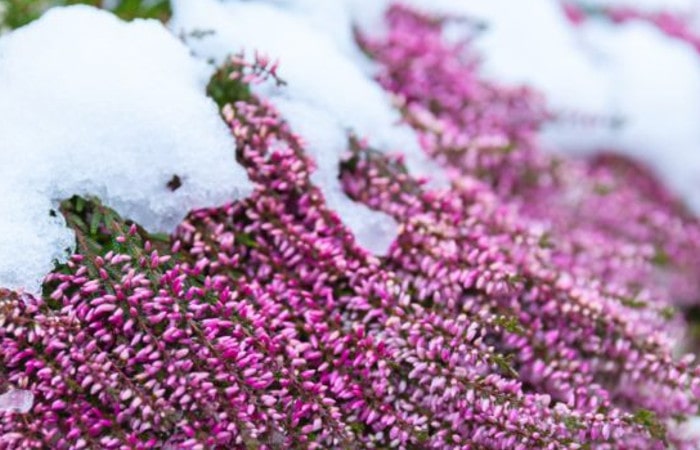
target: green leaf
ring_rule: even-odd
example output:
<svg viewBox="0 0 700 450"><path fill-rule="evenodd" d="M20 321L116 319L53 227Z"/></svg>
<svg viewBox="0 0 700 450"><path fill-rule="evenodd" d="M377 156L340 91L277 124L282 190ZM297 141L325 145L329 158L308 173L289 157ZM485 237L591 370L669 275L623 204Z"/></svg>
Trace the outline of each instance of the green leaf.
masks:
<svg viewBox="0 0 700 450"><path fill-rule="evenodd" d="M355 172L360 161L360 157L356 154L352 154L354 155L343 161L341 161L340 166L341 172Z"/></svg>
<svg viewBox="0 0 700 450"><path fill-rule="evenodd" d="M640 409L633 414L632 422L645 428L653 438L663 441L666 441L666 428L658 419L655 413L652 411L644 409Z"/></svg>
<svg viewBox="0 0 700 450"><path fill-rule="evenodd" d="M634 298L628 297L622 297L620 300L623 305L634 309L642 309L647 307L649 303L642 301L638 300Z"/></svg>
<svg viewBox="0 0 700 450"><path fill-rule="evenodd" d="M90 222L90 226L89 233L92 236L96 236L99 229L99 227L102 221L102 216L100 212L98 211L93 211Z"/></svg>
<svg viewBox="0 0 700 450"><path fill-rule="evenodd" d="M604 196L608 195L613 192L613 188L614 187L599 183L594 186L594 192L600 196Z"/></svg>
<svg viewBox="0 0 700 450"><path fill-rule="evenodd" d="M505 356L500 354L494 354L491 359L492 363L496 364L501 372L515 378L519 376L518 372L511 366L513 355L509 355Z"/></svg>
<svg viewBox="0 0 700 450"><path fill-rule="evenodd" d="M652 258L651 262L655 265L661 267L665 267L669 265L671 261L670 257L661 246L657 246L655 252L654 256Z"/></svg>
<svg viewBox="0 0 700 450"><path fill-rule="evenodd" d="M583 429L584 427L578 418L571 416L568 416L564 417L563 421L568 430L573 431L575 431Z"/></svg>
<svg viewBox="0 0 700 450"><path fill-rule="evenodd" d="M249 234L245 233L240 233L235 235L235 240L247 247L254 248L258 247L258 245L254 238Z"/></svg>
<svg viewBox="0 0 700 450"><path fill-rule="evenodd" d="M665 307L660 310L660 314L664 319L669 320L673 319L676 313L676 309L672 306L669 306Z"/></svg>
<svg viewBox="0 0 700 450"><path fill-rule="evenodd" d="M512 316L497 316L494 320L494 324L502 328L508 332L513 333L518 335L522 335L525 333L525 329L516 317Z"/></svg>
<svg viewBox="0 0 700 450"><path fill-rule="evenodd" d="M538 244L541 248L553 248L554 246L551 240L551 234L548 232L544 232L539 239Z"/></svg>
<svg viewBox="0 0 700 450"><path fill-rule="evenodd" d="M148 236L150 240L155 241L166 243L170 243L170 236L166 233L149 233Z"/></svg>
<svg viewBox="0 0 700 450"><path fill-rule="evenodd" d="M240 78L231 79L232 73L241 71L241 67L230 63L222 65L211 78L207 87L207 95L213 99L221 109L227 104L232 104L238 101L246 101L251 99L252 95L249 86L241 81Z"/></svg>

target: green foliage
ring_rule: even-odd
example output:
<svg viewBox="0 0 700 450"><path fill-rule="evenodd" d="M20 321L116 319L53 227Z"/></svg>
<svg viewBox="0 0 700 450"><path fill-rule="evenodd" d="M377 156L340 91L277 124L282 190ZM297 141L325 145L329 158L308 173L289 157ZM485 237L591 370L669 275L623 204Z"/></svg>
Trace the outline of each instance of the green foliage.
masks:
<svg viewBox="0 0 700 450"><path fill-rule="evenodd" d="M118 245L114 232L115 228L126 228L126 223L112 210L104 206L96 199L86 199L77 195L61 203L60 209L66 220L68 226L77 234L77 252L81 254L104 254L112 250L117 250Z"/></svg>
<svg viewBox="0 0 700 450"><path fill-rule="evenodd" d="M110 9L115 14L119 17L125 20L131 20L139 18L150 19L156 19L162 22L166 22L171 17L172 13L170 6L169 0L121 0L115 7ZM99 1L69 0L68 3L100 3Z"/></svg>
<svg viewBox="0 0 700 450"><path fill-rule="evenodd" d="M666 427L659 421L654 412L645 409L641 409L636 411L632 418L632 422L647 429L647 430L653 438L663 441L666 441Z"/></svg>
<svg viewBox="0 0 700 450"><path fill-rule="evenodd" d="M360 157L358 153L354 153L351 157L340 161L340 173L346 172L353 173L357 170L358 165L360 162Z"/></svg>
<svg viewBox="0 0 700 450"><path fill-rule="evenodd" d="M648 303L644 301L638 300L636 298L628 297L622 297L620 300L623 305L630 308L635 309L642 309L647 307Z"/></svg>
<svg viewBox="0 0 700 450"><path fill-rule="evenodd" d="M579 419L573 416L567 416L563 418L563 421L568 430L573 431L577 431L581 430L585 428Z"/></svg>
<svg viewBox="0 0 700 450"><path fill-rule="evenodd" d="M676 308L672 306L667 306L663 308L662 308L660 312L661 316L666 320L671 320L676 314Z"/></svg>
<svg viewBox="0 0 700 450"><path fill-rule="evenodd" d="M120 273L106 266L101 269L102 264L98 264L98 258L103 258L110 252L129 255L136 261L147 260L149 252L155 249L161 255L171 255L175 261L182 254L173 254L170 250L171 241L168 235L150 233L140 226L122 217L112 209L104 205L96 198L86 198L74 196L60 204L60 211L66 220L67 226L73 230L76 236L76 254L82 255L85 259L89 274L94 279L106 279L114 282L122 277ZM43 298L52 309L59 309L61 305L49 297L56 287L53 282L43 285ZM57 263L54 272L59 273L72 273L68 265ZM143 270L156 281L156 275L146 266L142 266Z"/></svg>
<svg viewBox="0 0 700 450"><path fill-rule="evenodd" d="M75 196L61 203L60 210L66 220L68 226L76 233L77 253L88 256L103 255L111 251L118 253L132 253L134 244L141 248L144 242L149 241L154 248L159 250L161 254L169 253L170 239L167 235L149 233L145 229L122 217L112 209L102 204L98 199ZM129 230L133 224L136 228L136 235L127 240L120 241L117 237L129 235Z"/></svg>
<svg viewBox="0 0 700 450"><path fill-rule="evenodd" d="M519 335L524 335L525 330L520 322L517 317L513 316L497 316L494 321L494 324L502 328L507 332Z"/></svg>
<svg viewBox="0 0 700 450"><path fill-rule="evenodd" d="M539 247L543 248L544 249L549 249L554 247L551 234L548 232L544 232L540 237L538 243Z"/></svg>
<svg viewBox="0 0 700 450"><path fill-rule="evenodd" d="M207 87L207 95L213 99L221 109L227 104L233 103L237 101L247 101L251 99L252 95L248 84L243 82L240 78L234 75L241 73L241 66L237 64L228 63L221 66L212 77Z"/></svg>
<svg viewBox="0 0 700 450"><path fill-rule="evenodd" d="M516 378L519 376L518 372L514 369L512 365L514 357L512 354L504 355L496 353L491 356L490 361L493 364L498 367L499 371L503 374L511 377Z"/></svg>
<svg viewBox="0 0 700 450"><path fill-rule="evenodd" d="M41 16L46 10L52 7L79 4L84 4L109 10L119 17L125 20L132 20L138 18L156 19L165 22L171 17L171 8L168 0L120 0L112 8L105 8L103 0L0 0L0 28L16 29L27 24Z"/></svg>
<svg viewBox="0 0 700 450"><path fill-rule="evenodd" d="M662 247L656 246L655 253L651 261L654 265L661 267L667 267L671 261L670 257Z"/></svg>
<svg viewBox="0 0 700 450"><path fill-rule="evenodd" d="M32 0L0 0L0 30L5 28L12 29L18 28L36 19L47 9L61 3L55 0L46 0L42 1Z"/></svg>
<svg viewBox="0 0 700 450"><path fill-rule="evenodd" d="M258 243L255 240L251 235L244 233L240 233L236 234L236 241L250 248L254 248L258 247Z"/></svg>
<svg viewBox="0 0 700 450"><path fill-rule="evenodd" d="M614 191L614 187L605 184L599 183L597 183L594 187L594 192L600 196L604 196L608 195Z"/></svg>

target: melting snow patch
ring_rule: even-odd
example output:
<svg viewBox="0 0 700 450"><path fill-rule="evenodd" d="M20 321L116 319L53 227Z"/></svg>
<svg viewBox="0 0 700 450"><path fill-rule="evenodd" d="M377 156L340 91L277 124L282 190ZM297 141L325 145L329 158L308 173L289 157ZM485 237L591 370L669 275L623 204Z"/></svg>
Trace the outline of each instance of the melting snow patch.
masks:
<svg viewBox="0 0 700 450"><path fill-rule="evenodd" d="M15 412L23 414L29 412L29 411L33 405L34 397L33 393L31 391L19 389L14 389L0 395L0 413L11 413Z"/></svg>
<svg viewBox="0 0 700 450"><path fill-rule="evenodd" d="M700 212L700 115L700 56L686 43L666 37L661 31L646 23L636 22L614 27L601 23L592 22L583 26L581 32L585 42L604 56L598 69L610 77L611 114L623 118L624 122L620 128L613 130L606 144L645 162L655 169L666 184L684 197L687 202L696 212ZM586 142L586 134L581 132L578 140Z"/></svg>
<svg viewBox="0 0 700 450"><path fill-rule="evenodd" d="M48 214L61 200L76 194L99 196L104 202L153 231L170 231L191 208L221 204L239 197L251 190L246 174L235 162L235 145L214 104L204 93L211 69L190 55L189 49L156 21L122 22L110 13L83 6L53 9L36 22L0 38L0 217L0 286L35 293L54 259L64 259L75 238L60 218ZM183 185L173 193L166 185L177 174Z"/></svg>

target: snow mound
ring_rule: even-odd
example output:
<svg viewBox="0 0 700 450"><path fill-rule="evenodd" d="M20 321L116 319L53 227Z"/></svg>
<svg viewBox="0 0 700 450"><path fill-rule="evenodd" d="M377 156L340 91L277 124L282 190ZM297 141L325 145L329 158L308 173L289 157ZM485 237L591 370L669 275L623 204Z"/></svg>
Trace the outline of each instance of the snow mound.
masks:
<svg viewBox="0 0 700 450"><path fill-rule="evenodd" d="M0 395L0 413L8 412L9 413L15 412L24 414L28 412L33 405L34 400L34 396L32 392L27 390L22 390L14 389Z"/></svg>
<svg viewBox="0 0 700 450"><path fill-rule="evenodd" d="M251 189L243 170L234 161L232 138L203 90L214 68L203 60L223 61L229 54L258 50L280 61L279 74L288 85L265 84L256 87L256 93L271 100L305 141L319 168L312 177L363 247L382 255L396 236L394 220L349 200L338 182L338 165L350 132L370 139L370 145L381 150L403 152L412 174L442 180L439 169L423 155L414 133L403 124L389 97L372 78L372 63L363 56L353 40L352 25L380 34L382 27L381 15L389 0L275 0L252 2L204 0L174 0L171 28L175 35L182 35L189 48L154 20L124 23L108 13L81 6L51 10L37 22L0 38L0 206L0 286L37 292L54 259L63 259L75 240L61 218L48 215L60 200L75 194L92 194L153 231L168 231L192 208L218 204L240 197ZM700 60L689 46L671 39L644 23L620 26L591 22L574 29L567 23L557 1L461 0L406 0L423 10L464 15L483 20L488 26L474 42L484 58L484 75L506 83L527 83L545 92L553 111L571 111L604 118L623 118L623 127L553 125L542 134L545 144L560 151L595 151L604 147L620 149L650 164L696 211L700 211L700 131L694 123L700 116ZM172 193L166 186L176 174L183 185ZM458 23L455 34L471 32ZM677 0L672 6L684 9L684 0ZM192 36L192 31L213 31Z"/></svg>
<svg viewBox="0 0 700 450"><path fill-rule="evenodd" d="M199 56L221 62L229 55L245 51L249 56L256 50L280 61L279 76L287 82L286 86L278 87L271 83L257 87L255 92L273 102L292 128L307 141L307 149L319 167L312 179L322 188L329 204L352 230L361 245L374 253L383 254L395 237L396 225L391 218L351 201L342 191L338 178L339 157L348 149L348 132L368 138L370 145L381 150L403 152L412 174L426 176L438 170L425 157L413 132L406 126L398 124L400 117L388 96L366 71L367 65L352 39L352 20L349 9L341 2L330 5L312 0L281 2L274 4L255 2L232 2L223 4L214 0L174 0L170 26L174 33L187 35L195 31L212 31L203 38L188 38L187 42Z"/></svg>
<svg viewBox="0 0 700 450"><path fill-rule="evenodd" d="M606 144L648 164L655 169L665 183L682 196L695 212L700 212L700 90L700 57L687 43L666 37L661 31L647 23L635 22L611 28L604 23L591 22L582 27L581 34L586 43L597 50L602 57L599 63L600 70L608 75L611 81L611 113L624 119L623 127L612 131ZM585 135L581 134L581 140L585 143Z"/></svg>
<svg viewBox="0 0 700 450"><path fill-rule="evenodd" d="M0 286L36 293L54 259L63 260L75 239L61 218L49 215L59 201L75 194L98 196L109 205L153 231L171 231L190 209L220 204L243 196L252 189L243 169L235 163L233 139L220 118L215 104L204 93L211 69L190 55L188 48L156 21L122 22L110 13L83 6L53 9L31 25L0 37L0 204ZM166 185L176 174L183 183L174 193Z"/></svg>

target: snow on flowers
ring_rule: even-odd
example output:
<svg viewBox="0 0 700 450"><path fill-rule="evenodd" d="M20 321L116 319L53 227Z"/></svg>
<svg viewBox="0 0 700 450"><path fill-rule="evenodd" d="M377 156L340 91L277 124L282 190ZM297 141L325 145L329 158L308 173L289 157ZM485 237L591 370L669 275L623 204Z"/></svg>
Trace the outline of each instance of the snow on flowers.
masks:
<svg viewBox="0 0 700 450"><path fill-rule="evenodd" d="M469 42L446 39L442 31L454 18L393 5L385 16L386 31L357 29L353 38L372 63L373 84L383 120L389 107L405 127L376 141L367 127L342 132L342 155L330 152L319 165L320 138L308 144L284 115L284 73L267 57L222 58L207 92L220 106L230 151L229 166L245 168L253 192L212 205L182 205L185 216L170 235L160 235L127 216L106 196L104 204L84 190L65 195L54 207L75 235L76 251L44 278L42 294L0 290L0 445L4 448L520 448L640 448L695 448L697 441L681 429L682 422L696 413L700 399L700 373L692 354L677 357L698 294L700 227L696 217L641 164L614 153L581 160L542 152L539 130L551 117L542 97L531 89L485 80ZM385 252L371 252L346 221L348 213L331 206L326 197L340 194L370 218L383 216L395 224ZM443 183L434 183L410 168L413 157L376 146L406 138L433 163ZM352 116L330 109L334 146L341 123L353 124ZM178 192L190 179L165 179L167 189ZM318 104L305 98L307 113L318 118ZM270 85L282 90L268 99Z"/></svg>

